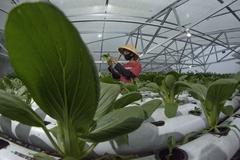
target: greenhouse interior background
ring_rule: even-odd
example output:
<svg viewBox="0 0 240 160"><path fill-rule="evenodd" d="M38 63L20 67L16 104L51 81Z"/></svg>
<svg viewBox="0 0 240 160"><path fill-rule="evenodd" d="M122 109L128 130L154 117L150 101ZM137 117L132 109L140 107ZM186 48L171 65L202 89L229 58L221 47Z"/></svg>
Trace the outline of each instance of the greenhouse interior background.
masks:
<svg viewBox="0 0 240 160"><path fill-rule="evenodd" d="M59 159L70 160L119 160L129 159L141 160L240 160L240 0L41 0L0 0L0 156L0 160L44 159L49 160ZM136 63L141 66L138 73L130 69L125 64ZM222 133L222 126L229 129L227 133ZM132 55L130 59L125 58L127 54Z"/></svg>
<svg viewBox="0 0 240 160"><path fill-rule="evenodd" d="M235 73L239 71L239 50L240 34L239 25L240 21L239 14L240 1L232 1L212 0L204 3L198 0L178 0L180 1L169 0L133 1L126 0L122 1L88 0L89 1L70 0L51 0L50 2L61 9L72 23L76 27L92 54L99 71L106 71L106 66L101 59L101 55L107 52L112 54L113 56L118 57L118 53L117 48L121 45L128 43L134 44L142 55L141 60L144 72L157 72L167 70L181 70L184 72L205 72L228 73ZM6 48L4 47L3 36L4 27L9 11L16 5L26 1L16 0L12 1L2 0L1 3L0 25L1 31L1 74L9 72L9 68L7 64ZM187 31L192 35L187 38Z"/></svg>

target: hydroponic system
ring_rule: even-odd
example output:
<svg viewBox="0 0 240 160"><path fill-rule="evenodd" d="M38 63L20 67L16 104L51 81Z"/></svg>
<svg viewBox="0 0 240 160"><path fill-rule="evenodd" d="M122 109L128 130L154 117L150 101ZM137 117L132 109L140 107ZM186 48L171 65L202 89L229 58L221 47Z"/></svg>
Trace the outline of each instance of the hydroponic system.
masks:
<svg viewBox="0 0 240 160"><path fill-rule="evenodd" d="M240 55L239 0L211 0L204 3L198 0L166 0L132 1L101 0L97 1L59 0L38 1L18 0L0 0L0 28L0 96L0 160L126 160L240 160L240 70L239 63ZM135 64L141 63L140 76L133 70L122 64L128 61Z"/></svg>

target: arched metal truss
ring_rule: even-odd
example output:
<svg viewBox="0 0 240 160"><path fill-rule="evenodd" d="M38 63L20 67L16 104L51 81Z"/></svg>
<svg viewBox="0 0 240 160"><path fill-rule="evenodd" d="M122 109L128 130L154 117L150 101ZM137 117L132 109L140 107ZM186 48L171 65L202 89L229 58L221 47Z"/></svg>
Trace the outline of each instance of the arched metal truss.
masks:
<svg viewBox="0 0 240 160"><path fill-rule="evenodd" d="M114 0L106 0L104 4L106 8L102 11L97 11L94 13L81 13L73 15L69 14L66 14L71 22L75 25L82 24L87 24L92 25L97 23L102 29L90 30L79 28L79 32L83 37L100 34L102 38L98 39L85 40L93 54L100 71L106 69L101 60L101 55L106 52L117 54L117 49L104 47L105 43L111 41L113 42L119 39L124 39L124 43L133 43L141 53L141 61L144 71L162 71L174 68L179 71L191 67L201 67L203 72L207 72L210 65L221 62L227 61L231 61L234 59L240 59L240 20L239 16L240 10L235 7L234 6L239 4L239 0L210 0L212 1L216 1L220 4L212 10L206 15L190 23L182 24L181 17L178 12L178 7L183 7L192 1L190 0L177 0L168 5L164 8L149 17L141 15L130 15L123 13L114 13L108 12L107 7ZM199 29L203 23L207 22L210 23L212 19L225 16L230 15L236 20L238 25L236 25L231 28L217 29L213 31L206 32ZM107 30L106 27L108 24L123 25L134 25L135 27L130 30L121 31ZM0 40L0 52L7 52ZM12 4L15 5L22 2L21 0L12 0ZM61 8L60 4L56 4L58 0L50 0L50 2ZM5 10L0 8L0 12L7 14ZM192 36L186 36L186 33L190 33ZM91 46L97 44L98 47L93 47ZM92 18L83 18L89 16ZM1 53L1 55L6 55L5 53Z"/></svg>

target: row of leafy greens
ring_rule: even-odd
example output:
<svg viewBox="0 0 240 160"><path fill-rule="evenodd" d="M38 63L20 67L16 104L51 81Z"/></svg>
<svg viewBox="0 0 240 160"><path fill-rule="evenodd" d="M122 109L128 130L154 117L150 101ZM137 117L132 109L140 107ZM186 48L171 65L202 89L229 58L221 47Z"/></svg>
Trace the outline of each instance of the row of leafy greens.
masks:
<svg viewBox="0 0 240 160"><path fill-rule="evenodd" d="M148 90L158 93L163 100L163 104L165 107L165 113L168 117L172 117L176 116L178 105L177 100L180 93L186 89L192 94L194 98L199 99L208 122L211 129L217 130L216 127L220 112L230 115L233 111L232 106L224 106L225 102L232 94L237 86L238 81L233 79L221 79L216 81L215 77L210 77L211 81L203 84L191 83L195 81L184 74L183 76L175 72L169 72L165 76L151 77L153 82L147 83L136 82L133 84L121 84L106 77L100 83L93 59L74 26L69 22L62 12L55 7L47 3L40 2L36 3L26 3L18 6L11 11L5 29L6 43L11 63L17 75L25 85L26 93L29 93L42 110L50 116L57 120L57 127L51 130L48 130L41 119L19 95L11 93L7 88L7 80L5 80L0 91L0 113L5 116L31 126L41 127L44 131L60 155L67 160L81 159L88 155L99 142L110 140L124 135L137 129L151 114L162 102L157 99L150 101L140 106L131 103L142 98L139 90ZM119 98L118 95L124 88L126 91L123 96ZM86 147L86 142L92 142L91 146Z"/></svg>

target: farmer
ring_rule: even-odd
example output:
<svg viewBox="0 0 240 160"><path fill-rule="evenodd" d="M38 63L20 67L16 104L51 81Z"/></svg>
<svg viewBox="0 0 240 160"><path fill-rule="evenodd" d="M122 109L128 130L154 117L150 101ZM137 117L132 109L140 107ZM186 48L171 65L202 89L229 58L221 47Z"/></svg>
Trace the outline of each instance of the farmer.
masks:
<svg viewBox="0 0 240 160"><path fill-rule="evenodd" d="M109 67L108 68L108 69L111 73L113 78L121 81L125 83L131 83L135 77L136 78L139 77L139 76L141 72L141 65L139 62L139 55L135 47L129 44L127 45L125 45L118 48L119 51L124 57L128 62L128 63L121 65L123 64L118 63L118 61L112 57L110 59L108 62Z"/></svg>

